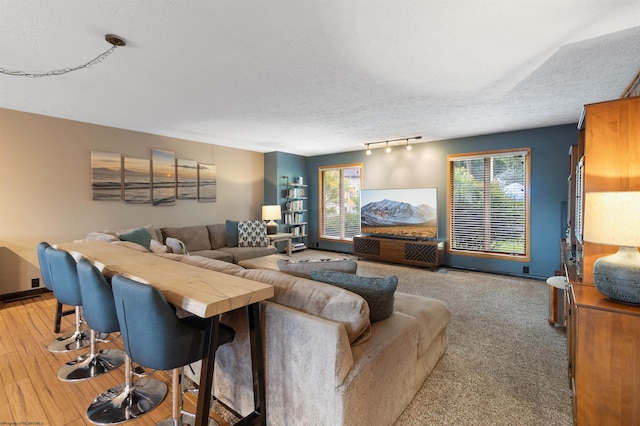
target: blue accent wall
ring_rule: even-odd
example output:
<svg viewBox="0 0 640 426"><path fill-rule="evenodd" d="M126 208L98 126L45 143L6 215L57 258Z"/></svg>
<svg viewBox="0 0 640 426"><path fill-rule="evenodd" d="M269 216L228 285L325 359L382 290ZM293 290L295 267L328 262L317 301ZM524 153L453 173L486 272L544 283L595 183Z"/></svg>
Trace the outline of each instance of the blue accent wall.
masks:
<svg viewBox="0 0 640 426"><path fill-rule="evenodd" d="M455 154L507 149L531 148L531 199L530 235L531 261L524 262L455 255L446 255L445 265L453 267L508 274L523 275L523 266L529 267L529 276L543 278L553 275L560 265L560 239L564 232L563 217L566 213L568 165L568 149L579 141L575 123L566 125L415 144L411 152L407 152L404 147L396 146L389 155L382 149L374 149L372 156L367 156L364 149L357 151L310 157L305 157L281 153L270 153L265 155L265 175L267 171L267 161L276 156L275 173L280 176L304 176L308 184L308 197L309 247L348 253L352 252L351 244L337 243L319 239L318 192L318 167L361 163L363 167L363 189L436 187L438 191L438 233L440 238L447 238L447 186L448 154ZM271 177L265 176L265 191L267 182ZM269 199L265 192L265 201Z"/></svg>
<svg viewBox="0 0 640 426"><path fill-rule="evenodd" d="M265 204L277 204L282 206L285 203L284 194L286 180L282 177L287 176L291 184L294 177L302 177L307 180L307 157L281 152L272 152L264 154L264 192L265 190L264 201ZM283 225L284 221L280 219L279 224L279 233L287 231Z"/></svg>

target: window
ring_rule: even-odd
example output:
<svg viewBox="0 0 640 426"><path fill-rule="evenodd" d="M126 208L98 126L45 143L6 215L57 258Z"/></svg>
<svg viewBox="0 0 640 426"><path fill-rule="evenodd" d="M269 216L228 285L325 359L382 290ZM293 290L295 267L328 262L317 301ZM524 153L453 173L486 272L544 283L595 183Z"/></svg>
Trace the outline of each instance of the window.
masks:
<svg viewBox="0 0 640 426"><path fill-rule="evenodd" d="M320 211L321 224L320 229L320 237L326 239L351 241L354 236L360 233L360 193L362 164L350 165L319 167L319 194L321 194Z"/></svg>
<svg viewBox="0 0 640 426"><path fill-rule="evenodd" d="M449 156L449 252L453 253L492 257L523 261L529 261L529 188L530 148L514 151L497 151Z"/></svg>

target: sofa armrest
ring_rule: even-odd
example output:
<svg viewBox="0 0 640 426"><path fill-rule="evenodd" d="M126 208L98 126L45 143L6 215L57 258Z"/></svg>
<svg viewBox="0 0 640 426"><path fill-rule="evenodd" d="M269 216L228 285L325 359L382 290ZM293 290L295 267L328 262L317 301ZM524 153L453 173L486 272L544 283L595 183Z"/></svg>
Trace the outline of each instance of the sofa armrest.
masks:
<svg viewBox="0 0 640 426"><path fill-rule="evenodd" d="M354 366L354 361L345 326L339 323L317 317L271 302L262 302L264 323L266 364L266 388L269 422L273 424L287 424L287 419L299 418L313 419L319 424L333 424L333 411L330 407L336 406L337 389Z"/></svg>
<svg viewBox="0 0 640 426"><path fill-rule="evenodd" d="M346 329L343 324L312 315L272 302L262 301L264 312L265 336L266 352L270 359L274 359L281 363L285 364L288 369L296 369L302 372L307 372L318 377L335 377L331 386L333 390L342 383L347 375L354 365L354 360ZM292 363L288 363L283 360L288 356L292 356ZM295 363L301 359L302 363Z"/></svg>
<svg viewBox="0 0 640 426"><path fill-rule="evenodd" d="M288 420L293 418L324 419L320 424L334 424L333 415L326 407L334 407L338 387L346 378L354 365L354 361L345 326L340 323L324 319L268 301L261 301L262 326L265 363L266 390L269 424L288 424ZM236 335L234 341L219 347L216 354L215 379L215 394L223 403L244 416L252 412L254 408L250 351L246 309L238 309L221 315L221 321L235 329ZM201 364L199 360L187 369L187 375L198 383Z"/></svg>

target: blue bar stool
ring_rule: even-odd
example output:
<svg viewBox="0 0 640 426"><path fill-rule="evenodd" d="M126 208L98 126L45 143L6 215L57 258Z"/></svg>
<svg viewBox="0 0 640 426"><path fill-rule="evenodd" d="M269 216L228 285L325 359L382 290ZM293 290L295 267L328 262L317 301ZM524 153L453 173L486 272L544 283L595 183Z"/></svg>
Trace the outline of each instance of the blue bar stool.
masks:
<svg viewBox="0 0 640 426"><path fill-rule="evenodd" d="M158 404L163 400L166 394L166 385L159 380L148 378L137 380L132 387L132 378L131 361L125 353L118 351L125 364L125 383L109 390L98 396L87 409L87 418L94 423L104 425L121 423L130 419L138 417ZM87 323L95 330L106 333L119 332L120 328L115 307L111 285L94 265L86 259L79 259L77 265L77 271L80 285L83 304L85 308Z"/></svg>
<svg viewBox="0 0 640 426"><path fill-rule="evenodd" d="M99 271L89 262L85 259L80 259L76 265L68 265L69 272L77 266L77 282L80 292L84 318L90 329L90 353L79 357L74 360L68 362L59 369L58 376L63 381L85 380L114 370L124 363L124 352L117 349L97 350L97 333L108 335L119 331L119 325L112 300L112 295L110 286ZM69 254L65 253L65 261L76 263Z"/></svg>
<svg viewBox="0 0 640 426"><path fill-rule="evenodd" d="M172 417L159 424L181 425L183 413L182 408L182 394L179 389L182 367L199 360L207 355L210 342L211 319L205 319L194 316L178 318L173 308L158 289L152 286L140 283L120 275L115 275L112 280L113 293L125 349L132 360L144 366L158 370L172 370ZM233 341L235 334L233 329L221 323L218 330L218 346Z"/></svg>
<svg viewBox="0 0 640 426"><path fill-rule="evenodd" d="M46 263L48 266L49 276L56 299L63 304L75 307L75 332L71 334L60 337L56 339L48 345L48 350L52 352L66 352L84 348L90 346L90 330L80 330L83 323L81 304L82 304L76 269L76 263L72 256L66 252L48 246L45 250Z"/></svg>
<svg viewBox="0 0 640 426"><path fill-rule="evenodd" d="M43 284L48 290L53 292L53 286L48 265L45 254L46 248L51 247L47 242L40 242L37 246L37 253ZM64 316L75 313L75 309L63 310L63 304L57 301L57 305L56 314L54 322L54 333L60 333L60 328L61 318Z"/></svg>

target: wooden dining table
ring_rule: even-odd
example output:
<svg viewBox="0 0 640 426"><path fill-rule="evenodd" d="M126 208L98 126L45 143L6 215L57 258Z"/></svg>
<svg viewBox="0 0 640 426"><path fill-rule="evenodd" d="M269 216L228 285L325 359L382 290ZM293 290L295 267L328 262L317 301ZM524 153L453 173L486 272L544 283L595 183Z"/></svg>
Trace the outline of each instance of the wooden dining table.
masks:
<svg viewBox="0 0 640 426"><path fill-rule="evenodd" d="M211 392L212 388L219 319L219 315L229 311L246 307L248 316L254 391L255 410L235 424L240 425L266 424L265 385L262 340L260 326L260 301L273 297L275 289L270 285L190 265L149 253L135 250L103 241L80 241L57 244L55 246L70 253L76 258L83 257L89 260L108 278L118 274L160 289L168 302L202 318L211 318L211 345L207 355L202 361L202 365L196 415L196 425L203 426L208 424Z"/></svg>

